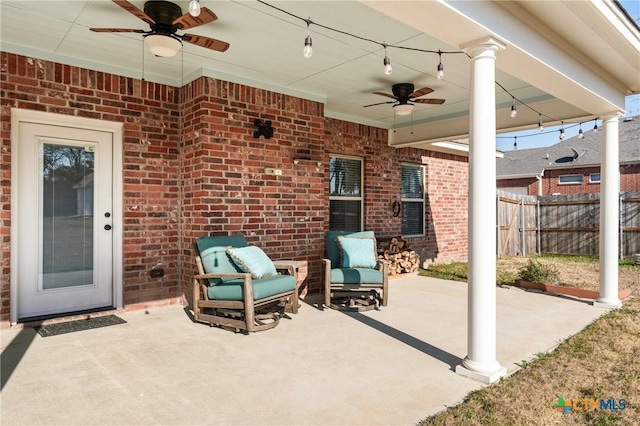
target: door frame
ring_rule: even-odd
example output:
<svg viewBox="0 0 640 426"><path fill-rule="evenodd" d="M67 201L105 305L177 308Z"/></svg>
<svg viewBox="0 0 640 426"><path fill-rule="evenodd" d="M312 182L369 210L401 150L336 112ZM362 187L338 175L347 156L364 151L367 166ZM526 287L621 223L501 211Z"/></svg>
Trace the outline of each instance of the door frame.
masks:
<svg viewBox="0 0 640 426"><path fill-rule="evenodd" d="M11 222L10 299L10 322L15 325L18 321L18 300L19 296L18 275L18 247L20 243L17 238L20 215L17 202L12 201L18 197L18 147L20 139L20 123L28 123L58 126L111 133L113 140L112 165L113 169L112 178L113 208L112 212L113 226L117 231L113 232L113 255L112 259L113 297L115 308L123 309L123 141L123 123L37 111L15 108L11 109Z"/></svg>

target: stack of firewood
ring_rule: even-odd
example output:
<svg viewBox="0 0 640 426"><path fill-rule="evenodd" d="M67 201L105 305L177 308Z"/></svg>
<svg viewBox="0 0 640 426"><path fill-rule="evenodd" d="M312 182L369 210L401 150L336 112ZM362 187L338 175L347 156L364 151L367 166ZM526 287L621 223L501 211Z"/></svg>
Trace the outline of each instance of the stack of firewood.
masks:
<svg viewBox="0 0 640 426"><path fill-rule="evenodd" d="M379 240L377 243L378 257L387 261L389 265L389 275L395 275L405 273L411 273L416 271L420 264L419 255L409 247L409 242L400 236L394 237L389 240Z"/></svg>

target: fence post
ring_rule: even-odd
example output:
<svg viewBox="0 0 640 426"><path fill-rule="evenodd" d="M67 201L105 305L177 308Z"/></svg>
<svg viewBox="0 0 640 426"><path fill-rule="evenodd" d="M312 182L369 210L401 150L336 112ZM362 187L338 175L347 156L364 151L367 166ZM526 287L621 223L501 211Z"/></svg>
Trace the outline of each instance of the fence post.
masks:
<svg viewBox="0 0 640 426"><path fill-rule="evenodd" d="M497 253L496 254L497 258L501 258L500 230L500 207L499 209L500 203L500 190L497 190L496 193L496 249Z"/></svg>
<svg viewBox="0 0 640 426"><path fill-rule="evenodd" d="M541 255L542 251L541 248L541 215L540 200L540 196L537 196L536 200L537 216L536 218L537 224L536 223L537 229L537 255Z"/></svg>
<svg viewBox="0 0 640 426"><path fill-rule="evenodd" d="M521 230L521 242L522 256L525 257L526 255L526 238L525 215L525 202L524 198L520 200L520 208Z"/></svg>
<svg viewBox="0 0 640 426"><path fill-rule="evenodd" d="M624 259L625 254L624 239L624 226L626 223L626 219L624 216L624 192L620 192L619 197L619 227L618 225L619 231L619 259Z"/></svg>

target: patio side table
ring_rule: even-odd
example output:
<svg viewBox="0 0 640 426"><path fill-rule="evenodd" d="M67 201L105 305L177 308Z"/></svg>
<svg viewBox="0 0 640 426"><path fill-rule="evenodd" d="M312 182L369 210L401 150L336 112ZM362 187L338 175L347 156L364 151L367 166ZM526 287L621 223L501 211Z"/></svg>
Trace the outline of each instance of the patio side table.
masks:
<svg viewBox="0 0 640 426"><path fill-rule="evenodd" d="M308 275L308 261L304 260L294 260L282 259L273 261L274 265L278 268L286 268L291 265L293 267L297 282L297 289L299 290L302 285L306 280ZM296 314L298 313L298 309L300 306L299 301L295 300L292 304L286 306L286 312L290 312Z"/></svg>

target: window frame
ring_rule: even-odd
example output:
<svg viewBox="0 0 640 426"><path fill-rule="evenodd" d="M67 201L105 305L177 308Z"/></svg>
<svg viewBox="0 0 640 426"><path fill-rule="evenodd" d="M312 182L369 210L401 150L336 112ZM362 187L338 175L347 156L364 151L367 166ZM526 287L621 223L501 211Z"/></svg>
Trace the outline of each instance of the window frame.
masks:
<svg viewBox="0 0 640 426"><path fill-rule="evenodd" d="M335 230L331 228L331 201L360 201L360 206L359 229L353 231L362 231L364 228L364 204L365 198L364 175L364 169L365 165L364 158L362 157L331 153L329 156L329 176L328 180L329 186L328 185L329 197L329 222L328 224L329 230ZM338 158L350 160L359 161L360 165L359 189L360 195L358 196L352 196L332 195L331 186L331 160L334 158Z"/></svg>
<svg viewBox="0 0 640 426"><path fill-rule="evenodd" d="M401 163L401 177L400 194L402 210L404 212L405 203L422 203L422 213L421 228L422 232L417 234L404 234L403 223L401 223L401 235L404 237L411 238L424 237L426 233L425 219L426 201L427 192L426 187L426 168L424 164L408 163ZM402 196L403 180L403 170L405 167L409 168L420 169L421 171L422 199L414 198L406 198Z"/></svg>
<svg viewBox="0 0 640 426"><path fill-rule="evenodd" d="M597 173L590 173L589 178L589 183L593 183L600 184L601 182L601 173L599 172ZM598 176L598 179L596 180L593 179L593 176L596 175Z"/></svg>
<svg viewBox="0 0 640 426"><path fill-rule="evenodd" d="M558 185L582 185L584 180L584 176L581 174L567 174L563 175L559 175L558 180ZM567 178L570 177L580 177L580 182L576 181L564 182L563 183L562 178Z"/></svg>

